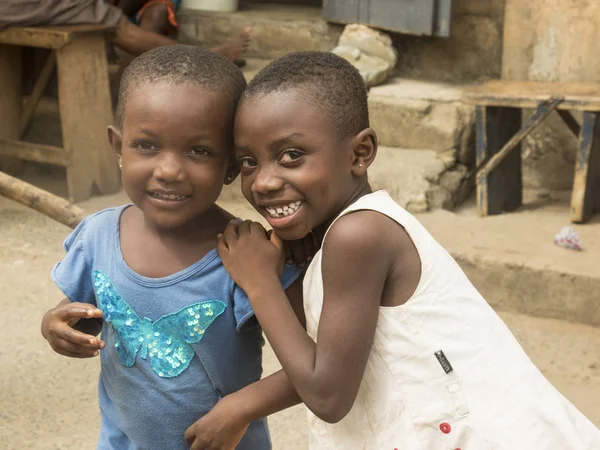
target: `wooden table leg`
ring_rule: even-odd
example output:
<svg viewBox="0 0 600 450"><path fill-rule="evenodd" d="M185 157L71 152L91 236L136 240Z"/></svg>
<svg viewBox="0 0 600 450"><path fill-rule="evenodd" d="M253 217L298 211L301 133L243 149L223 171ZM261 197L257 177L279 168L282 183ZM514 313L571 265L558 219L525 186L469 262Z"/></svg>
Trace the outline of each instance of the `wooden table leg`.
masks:
<svg viewBox="0 0 600 450"><path fill-rule="evenodd" d="M478 212L480 216L499 214L505 211L513 211L522 204L521 148L519 144L492 172L485 176L477 178L477 200ZM521 108L476 106L477 145L476 158L478 168L494 155L499 152L502 148L521 128Z"/></svg>
<svg viewBox="0 0 600 450"><path fill-rule="evenodd" d="M579 149L576 163L573 189L571 203L571 221L576 223L585 222L596 212L600 212L600 113L592 112L584 112L579 143Z"/></svg>
<svg viewBox="0 0 600 450"><path fill-rule="evenodd" d="M0 98L0 138L16 140L20 139L20 127L19 123L21 115L22 103L21 66L21 50L19 46L3 45L0 44L0 87L1 91ZM15 175L22 171L24 162L17 158L0 156L0 170L9 174Z"/></svg>
<svg viewBox="0 0 600 450"><path fill-rule="evenodd" d="M78 37L57 51L59 101L62 131L65 150L71 152L72 164L67 169L69 199L74 202L82 201L90 197L93 185L97 187L102 194L109 194L118 191L121 182L116 158L107 141L106 127L113 123L113 118L108 75L108 66L106 57L105 40L102 35Z"/></svg>

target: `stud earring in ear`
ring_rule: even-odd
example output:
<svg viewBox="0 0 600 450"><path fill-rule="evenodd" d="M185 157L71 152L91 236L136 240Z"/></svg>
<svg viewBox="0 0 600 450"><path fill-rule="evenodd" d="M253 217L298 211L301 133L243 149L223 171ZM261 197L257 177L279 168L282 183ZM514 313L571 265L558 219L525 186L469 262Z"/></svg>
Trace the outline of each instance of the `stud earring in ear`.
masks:
<svg viewBox="0 0 600 450"><path fill-rule="evenodd" d="M122 160L120 158L118 161L118 165L121 170L123 166L122 164Z"/></svg>
<svg viewBox="0 0 600 450"><path fill-rule="evenodd" d="M360 162L359 167L362 168L363 166L362 162L361 164Z"/></svg>

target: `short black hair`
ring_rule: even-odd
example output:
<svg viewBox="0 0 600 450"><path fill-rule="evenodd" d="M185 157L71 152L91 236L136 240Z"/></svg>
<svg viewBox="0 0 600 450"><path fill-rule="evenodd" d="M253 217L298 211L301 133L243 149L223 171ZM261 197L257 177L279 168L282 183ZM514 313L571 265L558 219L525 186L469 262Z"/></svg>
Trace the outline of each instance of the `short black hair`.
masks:
<svg viewBox="0 0 600 450"><path fill-rule="evenodd" d="M304 91L319 105L323 107L331 117L339 137L345 138L358 133L369 126L369 118L366 86L358 70L343 58L328 52L305 51L291 53L273 62L264 68L252 79L242 97L242 101L256 94L264 94L291 89L296 89Z"/></svg>
<svg viewBox="0 0 600 450"><path fill-rule="evenodd" d="M223 91L230 96L232 104L232 118L241 96L246 86L246 81L241 71L231 62L223 56L195 46L178 44L160 47L149 51L135 58L126 68L120 82L116 115L117 124L121 128L125 110L125 108L130 91L137 86L159 82L166 82L174 84L180 84L189 83L207 87L216 91Z"/></svg>

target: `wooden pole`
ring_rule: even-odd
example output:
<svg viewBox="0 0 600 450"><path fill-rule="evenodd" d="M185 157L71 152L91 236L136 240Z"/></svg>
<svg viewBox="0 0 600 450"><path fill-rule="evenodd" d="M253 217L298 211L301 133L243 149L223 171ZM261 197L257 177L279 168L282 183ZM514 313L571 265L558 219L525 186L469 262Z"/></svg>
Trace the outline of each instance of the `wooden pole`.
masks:
<svg viewBox="0 0 600 450"><path fill-rule="evenodd" d="M13 200L31 208L71 228L75 228L83 219L86 216L83 210L64 199L4 173L0 171L0 195Z"/></svg>

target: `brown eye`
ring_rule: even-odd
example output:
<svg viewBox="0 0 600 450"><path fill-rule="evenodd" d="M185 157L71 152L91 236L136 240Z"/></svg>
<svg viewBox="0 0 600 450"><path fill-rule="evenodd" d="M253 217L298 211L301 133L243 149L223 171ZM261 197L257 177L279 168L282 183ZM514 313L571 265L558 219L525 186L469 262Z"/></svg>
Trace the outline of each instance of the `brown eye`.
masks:
<svg viewBox="0 0 600 450"><path fill-rule="evenodd" d="M303 153L297 150L286 150L281 154L280 161L285 163L287 162L291 162L295 161L299 159L303 156Z"/></svg>
<svg viewBox="0 0 600 450"><path fill-rule="evenodd" d="M149 152L154 151L157 149L151 143L144 141L134 142L134 147L145 152Z"/></svg>
<svg viewBox="0 0 600 450"><path fill-rule="evenodd" d="M257 166L257 162L255 159L248 157L243 157L238 160L239 163L241 167L246 169L253 168Z"/></svg>
<svg viewBox="0 0 600 450"><path fill-rule="evenodd" d="M209 151L207 149L200 147L193 147L190 152L192 155L197 156L204 156L209 155Z"/></svg>

